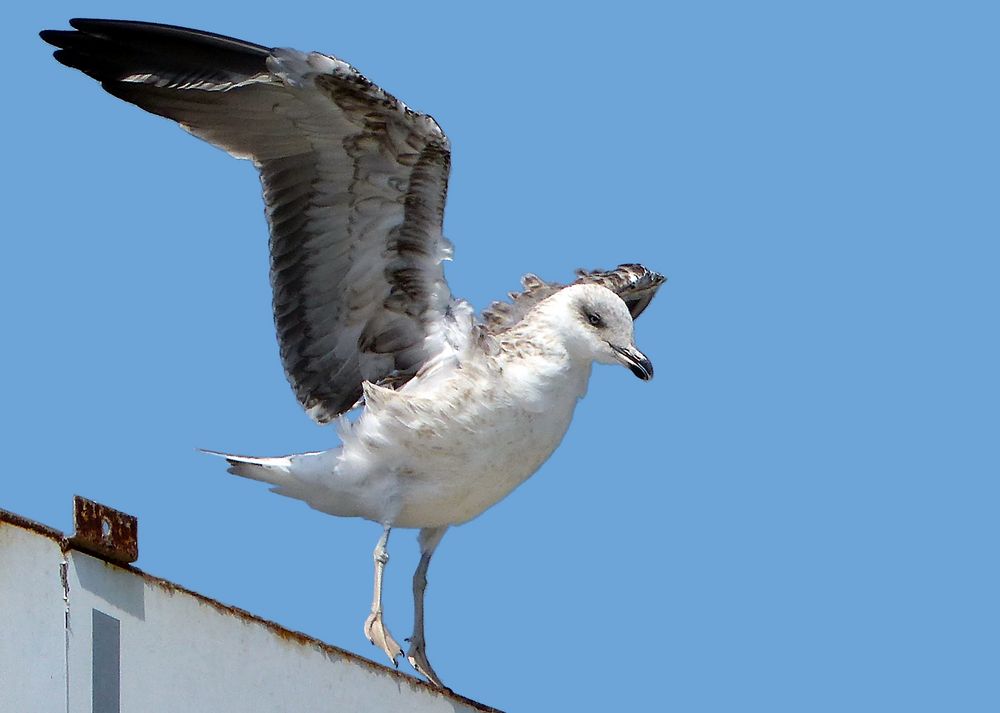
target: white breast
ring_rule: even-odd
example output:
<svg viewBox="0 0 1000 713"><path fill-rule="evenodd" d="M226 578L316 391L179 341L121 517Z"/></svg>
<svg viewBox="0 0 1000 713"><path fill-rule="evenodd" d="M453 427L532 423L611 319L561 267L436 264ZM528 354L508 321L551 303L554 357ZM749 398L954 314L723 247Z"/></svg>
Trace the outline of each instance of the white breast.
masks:
<svg viewBox="0 0 1000 713"><path fill-rule="evenodd" d="M342 433L344 448L331 484L339 493L330 492L329 506L312 505L337 515L352 514L402 527L428 527L467 522L500 500L536 471L558 446L570 423L576 402L585 392L590 365L571 368L565 361L536 356L503 361L485 360L437 376L432 385L413 384L397 393L379 389L370 395L367 409L358 422ZM358 512L347 513L339 511L349 500Z"/></svg>

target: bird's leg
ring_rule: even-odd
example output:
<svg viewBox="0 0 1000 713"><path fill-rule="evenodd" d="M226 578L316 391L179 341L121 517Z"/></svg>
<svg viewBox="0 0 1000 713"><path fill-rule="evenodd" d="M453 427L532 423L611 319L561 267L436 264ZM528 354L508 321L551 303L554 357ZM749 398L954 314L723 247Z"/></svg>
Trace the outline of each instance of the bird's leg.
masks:
<svg viewBox="0 0 1000 713"><path fill-rule="evenodd" d="M391 528L384 525L384 531L377 544L373 553L374 565L374 592L370 615L366 619L364 626L365 635L373 645L377 645L389 656L394 666L398 664L395 659L403 653L401 647L393 638L383 622L383 616L381 598L383 572L389 557L386 547Z"/></svg>
<svg viewBox="0 0 1000 713"><path fill-rule="evenodd" d="M436 686L446 688L427 659L424 634L424 594L427 583L426 574L432 555L446 531L448 526L421 529L419 536L421 557L413 577L414 615L414 627L412 636L408 640L410 644L406 657L412 666Z"/></svg>

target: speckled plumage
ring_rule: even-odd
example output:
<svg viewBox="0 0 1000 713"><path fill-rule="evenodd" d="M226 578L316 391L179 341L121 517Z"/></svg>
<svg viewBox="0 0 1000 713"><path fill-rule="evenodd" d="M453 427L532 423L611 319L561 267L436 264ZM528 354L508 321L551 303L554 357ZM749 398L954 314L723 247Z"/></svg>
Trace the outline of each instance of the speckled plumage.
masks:
<svg viewBox="0 0 1000 713"><path fill-rule="evenodd" d="M391 527L420 528L421 561L414 575L415 622L407 659L436 685L442 684L426 657L423 629L423 596L429 559L448 526L468 521L499 501L535 472L559 444L586 389L593 362L623 364L642 380L652 378L652 364L633 344L633 321L647 306L665 278L639 264L626 264L610 271L581 271L569 286L527 275L510 302L494 302L477 322L470 305L451 296L440 265L452 252L441 232L450 164L449 141L432 117L414 111L335 56L266 47L210 33L142 22L76 19L72 31L44 31L41 38L58 47L55 58L99 81L110 94L179 123L184 129L239 158L251 159L260 172L270 236L270 260L274 315L282 363L291 386L306 412L320 424L336 419L341 445L326 451L264 458L224 454L233 473L269 483L275 491L333 515L363 517L381 524L384 532L375 549L375 594L364 633L394 660L402 652L382 620L381 585ZM354 422L343 416L355 406L361 409Z"/></svg>
<svg viewBox="0 0 1000 713"><path fill-rule="evenodd" d="M474 339L476 327L468 323L465 344L451 356L419 373L397 391L365 383L363 412L356 421L341 420L338 427L343 446L328 451L265 461L230 457L237 473L272 483L278 493L306 501L316 509L338 516L358 516L393 526L425 528L464 523L501 499L537 470L557 446L568 428L576 402L585 394L593 360L602 343L596 340L582 348L566 338L566 325L578 329L577 299L585 298L615 321L617 338L631 345L632 320L623 301L604 287L589 285L566 288L538 304L517 326L495 338L495 349L486 349ZM612 362L611 352L596 358Z"/></svg>

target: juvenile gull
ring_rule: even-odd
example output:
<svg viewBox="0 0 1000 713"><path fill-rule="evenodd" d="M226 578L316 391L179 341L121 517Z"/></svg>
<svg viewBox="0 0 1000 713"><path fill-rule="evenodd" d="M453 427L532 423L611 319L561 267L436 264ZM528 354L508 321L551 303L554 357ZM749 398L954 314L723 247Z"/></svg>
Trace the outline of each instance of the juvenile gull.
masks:
<svg viewBox="0 0 1000 713"><path fill-rule="evenodd" d="M593 362L623 364L642 380L653 378L652 364L634 345L633 321L648 305L664 278L640 265L628 263L610 271L581 271L570 285L550 283L528 274L510 303L496 302L477 320L469 303L451 296L440 265L452 252L441 232L450 160L449 142L433 118L413 111L339 59L321 54L269 48L215 34L171 26L125 21L74 19L71 31L44 31L41 38L58 48L55 59L96 79L112 95L178 122L184 129L239 158L251 159L260 172L269 227L274 316L284 371L302 406L321 425L335 420L342 445L330 450L278 457L225 455L232 473L271 484L273 490L331 515L371 519L384 528L375 550L374 598L363 630L394 662L403 652L382 621L381 588L391 528L419 528L420 560L413 578L414 626L406 659L435 685L443 685L426 657L422 604L429 561L448 527L469 521L500 500L536 471L558 445L587 386ZM353 422L343 415L356 408L361 411Z"/></svg>

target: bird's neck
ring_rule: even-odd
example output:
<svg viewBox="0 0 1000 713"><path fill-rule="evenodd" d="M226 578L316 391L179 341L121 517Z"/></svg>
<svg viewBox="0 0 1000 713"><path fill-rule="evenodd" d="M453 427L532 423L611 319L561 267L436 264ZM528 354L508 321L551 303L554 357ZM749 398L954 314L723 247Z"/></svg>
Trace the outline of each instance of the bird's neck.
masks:
<svg viewBox="0 0 1000 713"><path fill-rule="evenodd" d="M556 336L558 332L524 326L512 330L504 335L501 347L503 370L507 375L516 377L516 382L523 385L524 389L543 404L552 400L570 399L574 401L585 396L592 367L592 360L575 354Z"/></svg>

